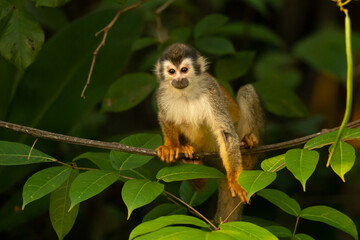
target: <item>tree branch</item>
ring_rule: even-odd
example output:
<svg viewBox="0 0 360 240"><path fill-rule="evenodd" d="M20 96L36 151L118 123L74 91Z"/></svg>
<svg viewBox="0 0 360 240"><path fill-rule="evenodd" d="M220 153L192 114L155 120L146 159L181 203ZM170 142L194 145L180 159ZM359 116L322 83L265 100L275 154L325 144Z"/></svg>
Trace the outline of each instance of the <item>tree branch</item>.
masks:
<svg viewBox="0 0 360 240"><path fill-rule="evenodd" d="M114 150L142 155L152 156L156 156L156 150L134 147L125 145L115 142L108 142L82 138L59 134L37 129L3 121L0 121L0 127L27 134L37 138L47 139L49 140L63 142L71 144L92 147L110 150ZM251 149L242 149L241 152L243 154L249 154L260 153L283 149L294 147L305 143L309 140L325 133L336 131L338 127L337 128L327 129L317 133L306 136L283 142L274 144L258 146ZM218 153L195 153L194 157L198 159L201 158L209 158L218 157ZM353 128L360 127L360 119L355 121L351 122L347 125L347 128ZM180 158L184 158L184 156L180 156Z"/></svg>
<svg viewBox="0 0 360 240"><path fill-rule="evenodd" d="M116 13L114 17L107 26L102 29L95 34L96 38L100 33L104 33L103 36L102 40L93 53L92 63L91 64L87 80L82 91L81 96L83 98L85 98L85 92L87 88L87 87L90 83L90 81L98 53L100 49L104 46L107 38L108 33L120 16L121 14L134 8L136 8L143 4L146 0L143 0L135 4L129 6L123 9L121 9Z"/></svg>

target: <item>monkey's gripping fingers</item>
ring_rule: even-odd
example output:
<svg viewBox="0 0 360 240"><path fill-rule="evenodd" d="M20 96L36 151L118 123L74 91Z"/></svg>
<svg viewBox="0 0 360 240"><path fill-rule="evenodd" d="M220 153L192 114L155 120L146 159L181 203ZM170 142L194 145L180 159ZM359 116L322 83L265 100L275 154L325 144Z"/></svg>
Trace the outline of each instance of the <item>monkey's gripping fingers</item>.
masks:
<svg viewBox="0 0 360 240"><path fill-rule="evenodd" d="M241 187L237 180L237 175L233 174L235 175L228 175L228 183L229 187L232 197L236 197L237 194L245 205L247 202L247 194L245 190Z"/></svg>
<svg viewBox="0 0 360 240"><path fill-rule="evenodd" d="M194 148L192 146L188 145L182 145L181 148L180 152L181 151L183 154L184 152L185 157L191 159L193 158Z"/></svg>
<svg viewBox="0 0 360 240"><path fill-rule="evenodd" d="M186 145L177 147L173 146L167 146L164 145L160 146L156 149L157 155L161 160L167 163L172 163L176 161L179 157L180 152L181 153L184 153L185 157L188 158L192 159L193 157L194 150L192 146Z"/></svg>
<svg viewBox="0 0 360 240"><path fill-rule="evenodd" d="M180 149L179 147L169 146L161 145L163 146L159 146L156 150L157 156L163 161L167 163L171 163L175 162L178 156Z"/></svg>
<svg viewBox="0 0 360 240"><path fill-rule="evenodd" d="M258 139L255 135L256 134L251 133L251 134L245 136L240 142L240 146L242 146L246 148L251 148L259 144L259 140Z"/></svg>

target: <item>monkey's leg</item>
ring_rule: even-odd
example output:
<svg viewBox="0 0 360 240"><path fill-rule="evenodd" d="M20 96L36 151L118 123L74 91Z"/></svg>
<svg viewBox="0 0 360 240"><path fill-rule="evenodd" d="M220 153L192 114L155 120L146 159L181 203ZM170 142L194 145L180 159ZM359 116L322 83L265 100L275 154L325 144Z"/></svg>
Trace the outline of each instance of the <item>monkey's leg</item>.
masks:
<svg viewBox="0 0 360 240"><path fill-rule="evenodd" d="M247 194L245 190L241 187L237 180L243 168L242 165L242 158L240 153L239 144L239 139L237 133L234 131L232 123L226 123L228 124L218 126L220 129L220 131L214 131L218 140L220 157L221 157L224 167L226 171L228 183L228 187L230 190L232 197L239 196L242 202L246 203L247 198ZM220 122L218 123L223 124L224 122Z"/></svg>
<svg viewBox="0 0 360 240"><path fill-rule="evenodd" d="M157 154L158 157L163 161L167 163L175 162L178 157L179 157L179 153L184 153L186 158L192 158L193 156L194 150L192 146L188 145L181 145L180 142L179 137L179 133L177 127L172 123L171 123L164 121L161 115L159 115L159 119L163 134L164 138L164 145L159 146L156 150Z"/></svg>

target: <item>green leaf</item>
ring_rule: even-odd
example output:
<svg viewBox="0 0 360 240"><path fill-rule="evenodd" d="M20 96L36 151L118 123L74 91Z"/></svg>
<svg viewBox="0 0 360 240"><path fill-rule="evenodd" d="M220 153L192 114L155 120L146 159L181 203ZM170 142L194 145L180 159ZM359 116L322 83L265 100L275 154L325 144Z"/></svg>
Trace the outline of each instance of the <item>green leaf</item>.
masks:
<svg viewBox="0 0 360 240"><path fill-rule="evenodd" d="M259 81L267 82L271 84L277 84L288 88L293 89L298 86L301 81L301 76L300 72L294 66L294 60L289 54L278 52L267 52L260 57L257 61L254 70L255 78Z"/></svg>
<svg viewBox="0 0 360 240"><path fill-rule="evenodd" d="M143 221L144 222L156 219L156 218L164 216L177 215L185 215L187 211L188 210L184 207L176 204L167 203L166 203L159 205L154 208L144 216Z"/></svg>
<svg viewBox="0 0 360 240"><path fill-rule="evenodd" d="M17 76L19 75L18 71L15 66L10 63L0 56L0 80L1 78L0 85L0 119L5 120L12 102L13 88L14 90L21 79ZM2 129L0 135L4 136L4 129ZM7 135L5 139L10 140ZM1 19L0 21L0 30L1 28ZM2 10L0 5L0 11ZM0 0L0 4L1 4L1 0Z"/></svg>
<svg viewBox="0 0 360 240"><path fill-rule="evenodd" d="M63 5L70 1L71 0L34 0L36 4L37 7L41 7L39 6L46 7L58 7Z"/></svg>
<svg viewBox="0 0 360 240"><path fill-rule="evenodd" d="M187 27L179 27L170 32L169 36L169 40L173 43L188 43L192 32L191 28Z"/></svg>
<svg viewBox="0 0 360 240"><path fill-rule="evenodd" d="M251 6L260 13L265 16L268 15L267 5L266 7L266 5L268 1L264 0L242 0L245 2L250 6Z"/></svg>
<svg viewBox="0 0 360 240"><path fill-rule="evenodd" d="M77 176L71 185L70 190L70 195L71 205L69 211L79 203L88 199L98 194L104 190L112 184L118 179L118 173L114 172L99 170L92 170L80 174Z"/></svg>
<svg viewBox="0 0 360 240"><path fill-rule="evenodd" d="M122 189L122 198L128 209L128 215L127 219L129 219L131 214L134 209L138 208L150 203L155 199L162 193L164 189L164 185L160 183L148 180L142 179L133 179L135 180L130 180L125 183Z"/></svg>
<svg viewBox="0 0 360 240"><path fill-rule="evenodd" d="M3 21L5 21L9 15L13 10L14 9L12 4L10 4L10 2L6 0L0 0L0 24Z"/></svg>
<svg viewBox="0 0 360 240"><path fill-rule="evenodd" d="M194 37L197 38L202 37L200 36L208 35L212 33L218 28L225 24L228 20L228 17L220 14L213 14L207 16L202 19L195 25L194 30Z"/></svg>
<svg viewBox="0 0 360 240"><path fill-rule="evenodd" d="M203 221L197 218L191 216L181 215L172 215L170 216L165 216L149 221L143 223L134 228L131 233L129 238L130 240L135 238L135 237L156 231L167 226L174 225L178 225L182 224L187 225L192 225L200 227L207 228L210 226Z"/></svg>
<svg viewBox="0 0 360 240"><path fill-rule="evenodd" d="M24 144L4 141L0 141L0 165L21 165L37 163L48 162L54 162L54 158L43 153L35 149L30 150L32 148ZM31 153L29 158L29 155L30 151Z"/></svg>
<svg viewBox="0 0 360 240"><path fill-rule="evenodd" d="M3 29L0 34L0 54L7 60L16 66L18 69L23 70L29 66L35 59L44 41L44 33L39 23L34 20L31 15L16 8L12 12L11 16Z"/></svg>
<svg viewBox="0 0 360 240"><path fill-rule="evenodd" d="M194 164L182 164L180 165L172 166L163 168L157 173L156 178L163 181L168 182L179 181L191 179L204 178L221 178L225 177L223 173L222 173L218 170L214 168L205 166L204 165Z"/></svg>
<svg viewBox="0 0 360 240"><path fill-rule="evenodd" d="M46 215L49 207L48 204L49 199L46 197L40 199L32 203L30 207L28 207L21 211L19 211L19 205L21 205L22 200L20 191L13 191L7 198L1 206L0 211L0 230L3 234L10 231L22 231L20 234L23 232L23 227L31 223L39 221L39 219Z"/></svg>
<svg viewBox="0 0 360 240"><path fill-rule="evenodd" d="M204 232L206 235L203 237L197 239L216 240L220 239L223 240L230 240L241 239L245 239L243 238L238 238L244 236L243 234L233 231L213 231L211 232Z"/></svg>
<svg viewBox="0 0 360 240"><path fill-rule="evenodd" d="M319 152L302 149L292 149L288 151L287 151L285 155L285 159L286 165L290 172L292 172L295 178L299 180L301 182L304 191L306 190L305 186L308 179L313 173L315 171L319 158L319 154L317 153Z"/></svg>
<svg viewBox="0 0 360 240"><path fill-rule="evenodd" d="M277 238L270 232L264 228L258 226L254 224L246 222L230 222L220 225L220 232L226 233L231 236L235 239L259 240L267 239L268 240L277 240Z"/></svg>
<svg viewBox="0 0 360 240"><path fill-rule="evenodd" d="M292 198L291 199L288 195L281 191L274 189L265 189L258 192L257 195L262 197L269 201L287 213L294 216L298 217L301 213L301 209L297 201Z"/></svg>
<svg viewBox="0 0 360 240"><path fill-rule="evenodd" d="M249 222L262 227L274 226L277 225L275 222L261 218L249 216L243 215L242 217L242 221Z"/></svg>
<svg viewBox="0 0 360 240"><path fill-rule="evenodd" d="M269 28L265 26L259 24L247 22L230 22L219 28L216 32L216 34L231 37L238 37L243 38L247 40L255 41L263 43L267 43L273 45L277 47L282 47L285 45L283 40L277 35Z"/></svg>
<svg viewBox="0 0 360 240"><path fill-rule="evenodd" d="M54 33L60 30L61 28L66 27L66 25L70 23L70 21L67 16L65 12L65 9L61 8L40 7L36 7L36 6L32 4L28 4L27 7L27 11L29 11L36 19L41 25L42 27L47 29Z"/></svg>
<svg viewBox="0 0 360 240"><path fill-rule="evenodd" d="M179 192L181 199L185 201L187 203L192 206L197 206L201 204L206 201L209 197L213 195L213 193L217 190L218 184L218 183L217 179L207 179L205 188L200 191L196 191L191 185L191 183L187 181L183 181L180 187Z"/></svg>
<svg viewBox="0 0 360 240"><path fill-rule="evenodd" d="M124 76L119 79L111 85L102 103L102 111L121 112L129 109L137 105L147 97L155 88L157 84L155 76L153 74L145 73L132 73Z"/></svg>
<svg viewBox="0 0 360 240"><path fill-rule="evenodd" d="M314 221L322 222L339 229L349 234L356 239L358 239L358 233L356 227L354 223L349 217L342 213L334 209L327 206L313 206L302 210L300 217L306 219Z"/></svg>
<svg viewBox="0 0 360 240"><path fill-rule="evenodd" d="M297 234L291 239L294 240L316 240L310 236L306 234L300 233L301 234Z"/></svg>
<svg viewBox="0 0 360 240"><path fill-rule="evenodd" d="M215 75L217 79L221 79L225 81L229 81L234 80L243 76L248 72L251 66L255 56L255 52L251 51L244 51L242 52L237 52L236 54L228 56L221 58L216 62L215 69Z"/></svg>
<svg viewBox="0 0 360 240"><path fill-rule="evenodd" d="M262 81L254 84L257 92L262 100L264 104L264 108L273 113L279 116L290 117L302 117L307 116L308 112L305 106L297 96L294 91L287 87L279 84Z"/></svg>
<svg viewBox="0 0 360 240"><path fill-rule="evenodd" d="M325 133L318 136L309 140L305 145L304 148L307 149L312 150L310 149L320 148L326 145L329 145L335 142L336 137L338 133L338 131L334 131L334 132ZM360 141L360 129L351 129L345 128L341 138L344 141L352 139L359 139Z"/></svg>
<svg viewBox="0 0 360 240"><path fill-rule="evenodd" d="M28 179L24 185L23 192L23 204L22 209L24 209L27 204L40 198L50 193L58 188L67 180L70 175L72 169L66 166L59 167L53 167L41 170L37 172Z"/></svg>
<svg viewBox="0 0 360 240"><path fill-rule="evenodd" d="M137 236L136 240L156 240L163 239L184 240L188 240L191 235L192 240L193 239L205 239L214 240L208 238L209 232L206 232L198 229L187 227L179 226L171 227L165 227L160 229L138 237Z"/></svg>
<svg viewBox="0 0 360 240"><path fill-rule="evenodd" d="M54 229L57 234L59 240L61 240L69 233L73 226L77 217L79 208L79 204L74 207L71 211L67 211L70 207L71 201L70 203L69 193L70 187L73 181L77 176L79 174L78 170L72 169L69 177L58 189L51 193L50 198L49 213L51 222Z"/></svg>
<svg viewBox="0 0 360 240"><path fill-rule="evenodd" d="M274 172L265 172L258 170L243 170L239 176L238 181L241 186L245 189L248 195L248 197L247 201L249 202L251 196L255 193L264 188L273 182L276 178L277 174Z"/></svg>
<svg viewBox="0 0 360 240"><path fill-rule="evenodd" d="M353 146L345 142L341 141L340 141L336 148L333 156L331 162L331 166L335 173L345 182L345 180L344 175L350 170L351 170L354 165L355 161L355 150ZM332 146L329 150L333 147L333 144Z"/></svg>
<svg viewBox="0 0 360 240"><path fill-rule="evenodd" d="M155 44L157 42L156 38L152 37L143 37L145 38L141 38L135 41L132 46L132 51L137 51L150 46Z"/></svg>
<svg viewBox="0 0 360 240"><path fill-rule="evenodd" d="M138 155L129 153L116 151L112 150L110 153L110 161L113 167L117 170L124 170L136 168L141 166L145 164L151 160L153 156ZM129 136L120 141L120 143L128 146L139 147L143 148L154 149L161 145L162 141L161 136L157 134L147 134L143 133L141 134L137 134Z"/></svg>
<svg viewBox="0 0 360 240"><path fill-rule="evenodd" d="M93 52L101 41L101 36L95 38L94 34L109 23L116 13L116 9L95 11L88 15L79 18L67 25L51 37L45 44L34 63L25 73L13 98L12 109L8 115L8 121L28 126L33 126L51 131L66 133L79 121L98 105L105 94L109 86L120 74L128 60L131 52L131 44L138 38L142 28L143 16L141 9L132 10L130 14L122 14L114 25L106 40L106 45L102 48L97 57L90 84L85 92L86 100L79 97L86 81L90 66ZM41 87L34 86L46 86L46 91Z"/></svg>
<svg viewBox="0 0 360 240"><path fill-rule="evenodd" d="M292 236L292 235L291 231L287 228L282 226L268 226L264 228L266 229L276 236L280 238L288 238Z"/></svg>
<svg viewBox="0 0 360 240"><path fill-rule="evenodd" d="M234 54L235 52L233 45L228 39L219 37L203 37L195 40L195 45L197 49L206 53L211 54L219 55Z"/></svg>
<svg viewBox="0 0 360 240"><path fill-rule="evenodd" d="M314 33L297 43L293 51L295 55L299 58L303 60L312 67L317 70L337 77L345 79L347 69L346 62L345 50L344 37L344 29L332 29L324 28L324 29ZM360 34L353 31L352 34L352 49L354 53L359 52L360 50Z"/></svg>
<svg viewBox="0 0 360 240"><path fill-rule="evenodd" d="M264 160L261 162L261 167L264 171L269 172L276 172L281 170L286 167L285 160L285 154L281 154Z"/></svg>
<svg viewBox="0 0 360 240"><path fill-rule="evenodd" d="M107 152L87 152L80 155L73 159L73 163L74 162L80 159L88 159L102 170L107 170L109 171L114 170L110 162L109 153Z"/></svg>

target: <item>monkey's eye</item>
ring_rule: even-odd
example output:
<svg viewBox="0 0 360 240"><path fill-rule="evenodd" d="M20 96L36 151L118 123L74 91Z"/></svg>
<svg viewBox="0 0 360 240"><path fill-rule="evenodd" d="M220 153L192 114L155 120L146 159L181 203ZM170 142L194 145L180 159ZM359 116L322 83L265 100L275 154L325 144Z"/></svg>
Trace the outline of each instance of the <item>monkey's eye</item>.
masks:
<svg viewBox="0 0 360 240"><path fill-rule="evenodd" d="M188 68L184 67L182 69L181 67L181 72L186 73L188 70Z"/></svg>
<svg viewBox="0 0 360 240"><path fill-rule="evenodd" d="M171 74L174 74L175 72L175 70L173 69L171 69L167 71Z"/></svg>

